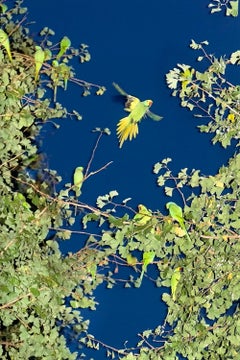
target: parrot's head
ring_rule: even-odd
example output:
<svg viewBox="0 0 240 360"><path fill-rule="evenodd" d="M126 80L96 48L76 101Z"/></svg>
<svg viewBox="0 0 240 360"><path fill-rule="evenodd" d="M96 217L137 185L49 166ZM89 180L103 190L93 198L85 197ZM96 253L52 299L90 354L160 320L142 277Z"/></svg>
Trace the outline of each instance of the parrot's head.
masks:
<svg viewBox="0 0 240 360"><path fill-rule="evenodd" d="M153 102L152 100L147 100L143 101L144 106L148 107L149 108L152 106Z"/></svg>
<svg viewBox="0 0 240 360"><path fill-rule="evenodd" d="M173 202L168 202L166 205L166 207L168 210L170 206L174 204Z"/></svg>

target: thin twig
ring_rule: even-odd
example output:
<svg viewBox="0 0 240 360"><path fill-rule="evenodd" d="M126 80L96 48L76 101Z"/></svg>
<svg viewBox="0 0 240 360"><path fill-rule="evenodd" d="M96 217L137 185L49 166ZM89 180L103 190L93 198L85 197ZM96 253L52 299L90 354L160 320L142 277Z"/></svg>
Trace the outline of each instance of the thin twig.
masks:
<svg viewBox="0 0 240 360"><path fill-rule="evenodd" d="M98 137L97 139L94 147L89 161L87 166L85 174L85 178L89 177L88 176L88 173L92 163L94 159L97 148L100 140L103 134L103 132L101 132Z"/></svg>
<svg viewBox="0 0 240 360"><path fill-rule="evenodd" d="M91 172L86 176L85 176L84 180L85 180L91 176L92 176L100 172L101 171L106 169L109 165L113 163L113 161L109 161L109 162L100 168L95 171Z"/></svg>
<svg viewBox="0 0 240 360"><path fill-rule="evenodd" d="M0 306L0 310L11 307L17 302L24 298L28 297L32 297L33 295L30 291L29 293L21 295L20 295L16 298L5 304ZM43 287L44 288L40 288L39 291L44 290L42 289L47 289Z"/></svg>

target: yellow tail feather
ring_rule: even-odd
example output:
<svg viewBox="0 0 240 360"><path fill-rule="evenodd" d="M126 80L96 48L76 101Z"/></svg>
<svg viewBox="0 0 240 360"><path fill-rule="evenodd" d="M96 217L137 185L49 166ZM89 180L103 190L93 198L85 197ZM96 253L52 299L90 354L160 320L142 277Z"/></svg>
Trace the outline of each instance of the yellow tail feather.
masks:
<svg viewBox="0 0 240 360"><path fill-rule="evenodd" d="M121 119L117 125L117 133L119 140L119 147L121 148L125 140L126 141L128 138L130 141L137 136L138 132L138 125L135 121L134 123L129 116L126 117Z"/></svg>

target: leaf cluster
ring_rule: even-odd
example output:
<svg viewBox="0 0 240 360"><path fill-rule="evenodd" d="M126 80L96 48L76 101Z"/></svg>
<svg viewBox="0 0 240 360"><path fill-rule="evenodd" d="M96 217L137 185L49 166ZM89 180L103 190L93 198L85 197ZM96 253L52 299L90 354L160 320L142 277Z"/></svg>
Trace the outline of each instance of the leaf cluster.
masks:
<svg viewBox="0 0 240 360"><path fill-rule="evenodd" d="M223 10L225 11L226 16L231 16L236 17L238 16L239 0L213 0L209 3L208 7L210 8L210 12L213 13L219 12Z"/></svg>
<svg viewBox="0 0 240 360"><path fill-rule="evenodd" d="M86 332L89 322L82 319L80 309L88 308L95 309L96 303L92 292L102 280L102 276L97 274L97 265L105 256L100 251L84 248L76 254L63 257L59 249L54 229L62 225L68 218L67 208L59 195L58 203L54 197L55 185L60 179L56 172L45 168L46 164L44 157L39 151L39 144L37 138L44 123L52 119L63 118L70 114L60 104L52 101L52 97L46 87L60 86L64 75L60 73L57 83L53 83L56 70L51 63L58 52L47 38L53 34L48 28L41 32L41 45L46 52L45 62L40 72L40 80L36 84L34 80L35 63L34 59L35 43L29 35L29 29L23 26L25 19L26 8L22 8L22 1L15 1L13 8L8 9L6 4L1 4L0 24L8 35L13 58L11 63L7 57L4 47L0 47L0 141L0 194L1 198L0 211L0 285L1 293L0 316L0 359L76 359L76 353L72 353L67 346L65 334L66 329L77 338ZM70 69L68 62L76 55L88 62L89 58L86 45L78 51L70 49L68 54L63 55L62 64ZM80 81L79 84L90 88L95 85ZM69 80L73 77L72 69L69 73ZM73 111L71 115L80 116L77 112Z"/></svg>
<svg viewBox="0 0 240 360"><path fill-rule="evenodd" d="M128 211L123 217L117 218L111 214L110 204L115 211L116 204L110 203L106 204L108 216L103 218L102 214L98 216L99 226L108 223L108 230L103 229L101 240L97 240L96 244L112 255L117 253L119 266L130 266L138 272L144 252L154 252L155 256L153 263L156 271L156 278L152 279L158 287L168 289L171 285L171 280L174 270L179 266L182 270L180 280L177 287L176 300L167 291L163 293L162 299L167 305L167 313L164 324L158 332L150 331L141 335L142 339L137 346L141 349L133 355L140 359L149 358L170 358L174 359L180 354L188 359L206 359L217 354L232 359L239 351L239 326L238 322L239 310L237 304L240 296L239 275L240 266L239 259L239 230L240 226L239 177L240 156L236 155L230 160L228 166L222 166L215 176L202 176L199 170L182 169L177 175L173 175L168 164L171 159L166 159L155 165L154 172L159 175L158 181L160 186L164 188L167 196L172 196L173 191L178 192L183 198L185 204L184 209L184 219L191 240L190 244L178 225L159 211L151 212L149 219L144 225L139 225L135 215L131 216ZM139 286L138 280L131 275L125 286ZM186 199L182 191L186 192L188 187L190 195ZM172 188L168 185L166 190L165 183L173 183ZM122 357L126 359L131 358L130 354ZM106 194L104 199L111 199Z"/></svg>
<svg viewBox="0 0 240 360"><path fill-rule="evenodd" d="M193 39L189 47L195 50L201 51L201 55L196 59L200 62L206 62L208 65L204 71L198 71L189 65L179 64L166 75L166 79L168 87L173 90L172 95L178 96L181 102L181 106L185 107L194 112L194 116L205 119L209 122L199 126L200 132L211 133L215 135L212 140L213 144L219 142L225 148L231 144L234 139L238 145L240 130L240 125L239 99L240 89L239 84L232 84L225 76L227 70L227 66L237 66L239 62L239 51L232 53L228 59L226 56L218 58L206 52L205 47L208 43L207 40L197 44Z"/></svg>

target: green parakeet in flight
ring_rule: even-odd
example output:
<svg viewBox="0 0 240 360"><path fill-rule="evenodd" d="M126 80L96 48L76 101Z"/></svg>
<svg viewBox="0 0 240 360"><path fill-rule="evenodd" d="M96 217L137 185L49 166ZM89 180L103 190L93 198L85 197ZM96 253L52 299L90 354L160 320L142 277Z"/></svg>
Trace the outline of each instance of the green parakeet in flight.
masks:
<svg viewBox="0 0 240 360"><path fill-rule="evenodd" d="M43 49L39 46L35 46L35 49L36 51L34 55L35 65L35 82L37 81L39 77L39 73L44 62L45 58L45 53Z"/></svg>
<svg viewBox="0 0 240 360"><path fill-rule="evenodd" d="M146 115L153 119L153 120L158 121L163 118L151 112L149 109L152 106L153 102L152 100L141 101L137 98L133 96L128 94L117 84L113 82L113 85L119 93L127 98L124 110L130 113L127 117L122 118L117 125L117 133L119 140L119 147L121 148L123 144L127 139L131 140L137 136L138 132L138 124L144 117Z"/></svg>
<svg viewBox="0 0 240 360"><path fill-rule="evenodd" d="M170 216L179 223L180 227L184 230L187 237L191 242L191 240L189 236L185 226L184 221L183 215L182 208L175 203L173 202L168 202L166 205L166 207L169 211Z"/></svg>
<svg viewBox="0 0 240 360"><path fill-rule="evenodd" d="M8 35L1 29L0 30L0 44L4 46L4 47L7 52L9 58L12 63L12 55L11 55L9 39Z"/></svg>
<svg viewBox="0 0 240 360"><path fill-rule="evenodd" d="M65 36L64 36L60 42L60 49L56 57L57 60L61 58L64 55L71 45L71 42L69 38Z"/></svg>
<svg viewBox="0 0 240 360"><path fill-rule="evenodd" d="M76 195L76 197L79 197L81 193L81 188L83 184L84 177L83 170L84 172L84 168L82 167L77 167L74 172L73 179L73 183L74 185L73 190L75 191Z"/></svg>
<svg viewBox="0 0 240 360"><path fill-rule="evenodd" d="M143 259L142 257L143 262L141 274L139 279L141 284L142 280L144 273L146 270L148 265L153 262L155 256L155 252L153 251L148 251L143 253Z"/></svg>
<svg viewBox="0 0 240 360"><path fill-rule="evenodd" d="M181 272L182 268L181 267L177 267L174 271L172 276L171 279L171 293L173 301L177 300L176 299L176 293L177 287L181 277Z"/></svg>

